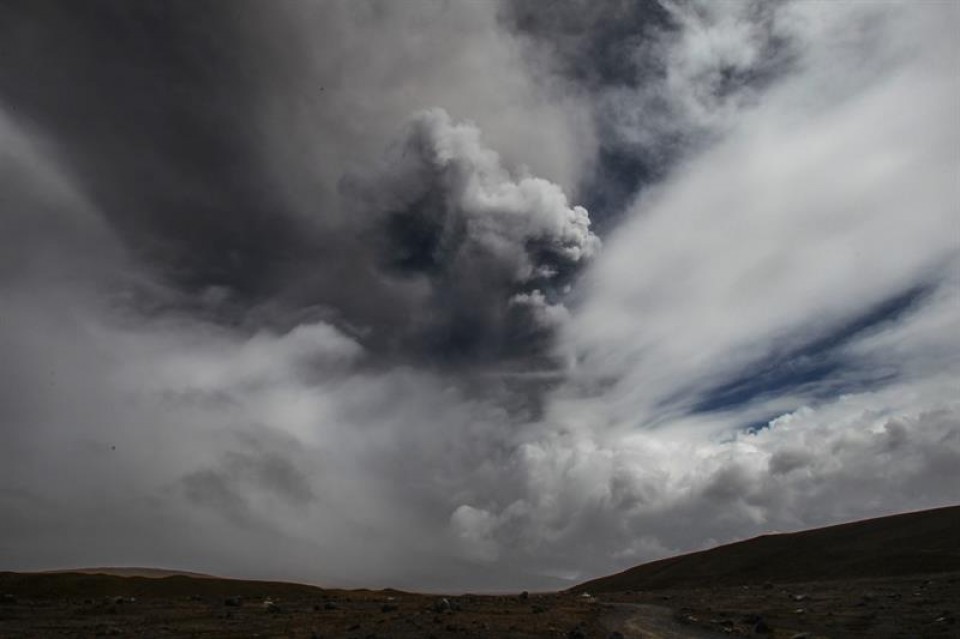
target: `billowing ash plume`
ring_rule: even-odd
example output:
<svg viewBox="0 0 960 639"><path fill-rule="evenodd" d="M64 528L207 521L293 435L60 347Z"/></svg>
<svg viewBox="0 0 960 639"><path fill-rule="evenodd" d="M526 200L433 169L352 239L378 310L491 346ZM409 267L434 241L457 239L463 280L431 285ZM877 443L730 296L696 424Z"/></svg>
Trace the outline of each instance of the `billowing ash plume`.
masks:
<svg viewBox="0 0 960 639"><path fill-rule="evenodd" d="M408 125L404 139L389 149L381 164L366 172L350 174L343 180L342 191L355 216L369 221L366 231L379 248L377 269L397 285L409 288L421 310L397 328L401 334L391 336L394 348L407 348L452 362L497 360L509 356L528 357L542 352L554 327L567 315L561 300L575 275L600 248L600 241L590 230L590 219L585 208L571 205L559 185L504 167L499 154L483 145L479 129L471 123L456 123L440 108L417 114Z"/></svg>

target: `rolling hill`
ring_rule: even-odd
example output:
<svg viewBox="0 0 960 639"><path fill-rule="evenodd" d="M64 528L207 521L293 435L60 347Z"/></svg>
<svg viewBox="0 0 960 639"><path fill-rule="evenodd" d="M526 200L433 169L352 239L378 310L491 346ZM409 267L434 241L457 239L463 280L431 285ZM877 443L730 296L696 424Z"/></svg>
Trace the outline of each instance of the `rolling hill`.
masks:
<svg viewBox="0 0 960 639"><path fill-rule="evenodd" d="M896 515L787 534L771 534L702 551L646 563L620 573L582 583L570 590L594 593L755 584L769 582L821 581L895 577L952 572L960 572L960 505Z"/></svg>
<svg viewBox="0 0 960 639"><path fill-rule="evenodd" d="M112 574L65 571L61 572L30 573L0 572L0 592L16 593L19 597L36 598L57 598L114 596L137 597L175 597L187 594L211 597L238 596L261 597L267 596L284 597L313 595L317 596L324 591L318 587L294 583L213 578L208 576L199 577L177 574L166 576L128 576Z"/></svg>
<svg viewBox="0 0 960 639"><path fill-rule="evenodd" d="M55 574L72 573L94 575L109 575L125 577L163 578L173 576L182 576L194 578L217 578L213 575L186 571L144 567L86 567L44 571L37 574Z"/></svg>

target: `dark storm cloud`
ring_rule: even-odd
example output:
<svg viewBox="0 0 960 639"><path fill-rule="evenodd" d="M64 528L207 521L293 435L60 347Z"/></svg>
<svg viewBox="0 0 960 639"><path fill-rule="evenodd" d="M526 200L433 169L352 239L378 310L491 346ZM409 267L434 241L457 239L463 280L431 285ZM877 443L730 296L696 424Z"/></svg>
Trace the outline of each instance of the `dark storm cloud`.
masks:
<svg viewBox="0 0 960 639"><path fill-rule="evenodd" d="M243 37L241 4L177 2L96 2L86 3L42 2L5 2L0 21L0 96L12 113L21 114L55 141L59 152L112 228L166 279L190 292L218 284L245 295L262 295L273 286L278 262L297 248L295 229L279 211L252 153L249 127L251 95L256 95L257 83L242 66L249 43Z"/></svg>
<svg viewBox="0 0 960 639"><path fill-rule="evenodd" d="M80 280L101 275L121 253L119 243L109 227L83 193L79 192L58 169L55 149L14 117L0 104L0 204L4 211L4 232L0 234L0 285L18 286L35 277L61 280L68 277Z"/></svg>
<svg viewBox="0 0 960 639"><path fill-rule="evenodd" d="M356 140L338 141L333 128L356 118L356 105L336 106L336 100L353 99L332 73L305 90L283 80L300 43L288 32L289 47L277 44L289 27L251 3L180 2L9 3L0 30L0 95L14 112L24 114L56 142L57 149L106 225L174 296L153 297L142 289L132 300L145 310L171 306L201 312L217 320L249 327L269 325L288 330L301 321L324 317L354 331L372 351L421 360L438 356L446 362L492 361L539 354L548 350L558 302L582 261L569 250L577 242L584 253L593 252L586 238L551 237L552 229L502 224L507 216L534 218L555 203L506 202L507 209L486 216L500 227L490 230L511 247L503 253L489 241L457 234L488 232L461 210L455 181L475 179L456 167L409 168L417 155L416 140L407 140L407 176L378 169L347 193L345 206L335 187L320 190L306 211L291 203L290 192L278 183L264 148L264 129L272 126L262 113L266 101L316 99L314 117L325 129L318 145L361 146ZM374 15L336 3L316 7L320 17L369 24ZM315 182L340 181L349 162L325 160L309 168ZM379 159L387 139L351 159L384 166L398 158ZM406 271L424 275L431 290L428 300ZM513 188L532 193L544 185L525 177ZM557 224L587 224L585 211L569 208L576 221L557 220ZM387 210L401 188L405 211ZM396 137L410 112L388 125ZM484 175L507 183L512 177ZM418 180L423 183L403 185L398 180Z"/></svg>

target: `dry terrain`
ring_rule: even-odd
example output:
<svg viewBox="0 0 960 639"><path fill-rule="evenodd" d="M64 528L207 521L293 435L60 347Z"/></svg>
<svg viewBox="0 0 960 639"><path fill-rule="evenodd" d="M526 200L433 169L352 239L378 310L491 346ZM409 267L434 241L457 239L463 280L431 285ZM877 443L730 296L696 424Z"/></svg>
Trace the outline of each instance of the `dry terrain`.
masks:
<svg viewBox="0 0 960 639"><path fill-rule="evenodd" d="M70 573L50 574L0 573L0 634L3 639L19 637L201 637L205 638L274 637L305 638L316 637L369 639L499 637L529 638L579 636L605 636L599 621L601 607L596 601L574 594L541 594L501 596L434 596L393 591L329 590L294 584L174 576L154 579Z"/></svg>
<svg viewBox="0 0 960 639"><path fill-rule="evenodd" d="M0 573L0 637L193 637L202 638L257 637L379 639L433 638L704 639L733 636L769 637L773 639L960 637L960 507L950 507L789 534L772 535L647 564L558 593L540 594L437 596L394 591L332 590L291 583L235 580L138 568L47 573Z"/></svg>
<svg viewBox="0 0 960 639"><path fill-rule="evenodd" d="M774 639L859 638L869 639L960 638L960 572L930 576L786 583L769 583L759 586L736 586L672 589L644 592L607 593L601 597L608 603L619 603L618 611L632 611L635 605L659 607L669 611L675 621L691 633L677 636L700 637L693 630L702 629L712 632L712 636L766 636ZM656 636L652 633L643 633L644 638Z"/></svg>

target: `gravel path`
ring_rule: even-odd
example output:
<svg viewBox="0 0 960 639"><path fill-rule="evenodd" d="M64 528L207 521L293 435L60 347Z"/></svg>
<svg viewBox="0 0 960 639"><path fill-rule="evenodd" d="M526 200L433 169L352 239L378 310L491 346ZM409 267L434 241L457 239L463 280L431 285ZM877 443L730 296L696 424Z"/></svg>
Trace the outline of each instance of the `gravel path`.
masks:
<svg viewBox="0 0 960 639"><path fill-rule="evenodd" d="M667 607L648 604L609 603L609 612L605 614L602 621L609 631L620 631L626 639L719 639L726 636L677 622L674 618L674 611Z"/></svg>

